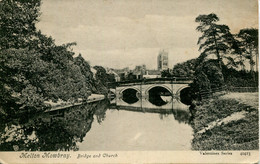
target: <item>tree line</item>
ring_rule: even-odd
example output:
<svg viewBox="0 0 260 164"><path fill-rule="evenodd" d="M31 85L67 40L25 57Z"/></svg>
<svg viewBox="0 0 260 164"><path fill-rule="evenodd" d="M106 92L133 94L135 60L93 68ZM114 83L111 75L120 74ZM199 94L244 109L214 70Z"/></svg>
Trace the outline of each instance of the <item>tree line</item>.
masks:
<svg viewBox="0 0 260 164"><path fill-rule="evenodd" d="M52 37L44 35L41 31L36 29L36 24L39 20L41 0L5 0L0 2L0 75L0 116L5 117L17 116L26 113L33 113L43 111L49 107L43 102L50 100L55 102L59 99L73 102L78 100L78 98L87 99L91 93L100 93L104 94L108 92L106 83L111 79L111 75L108 75L100 65L93 68L97 70L96 75L91 72L91 68L81 55L75 57L72 47L77 43L70 43L61 45L57 45Z"/></svg>
<svg viewBox="0 0 260 164"><path fill-rule="evenodd" d="M250 28L241 29L237 34L232 34L228 26L223 24L218 23L219 19L217 15L213 13L206 15L200 15L194 20L199 24L196 29L201 35L198 39L199 50L200 54L198 58L189 60L185 62L176 64L173 69L162 72L162 76L167 77L188 77L194 80L191 85L196 92L203 90L209 91L213 88L219 88L223 86L232 87L258 87L258 66L256 62L258 59L258 29ZM250 70L245 69L246 65L250 65Z"/></svg>
<svg viewBox="0 0 260 164"><path fill-rule="evenodd" d="M201 53L199 57L201 61L204 61L206 57L211 56L209 55L214 55L219 63L220 69L222 65L226 65L229 67L237 68L240 66L243 71L245 68L245 60L248 59L249 61L251 71L255 71L253 67L255 63L253 59L255 56L257 61L258 53L258 29L252 28L241 29L238 34L231 34L229 27L226 25L218 24L219 19L216 14L213 13L208 15L200 15L194 20L200 25L195 29L203 34L199 37L198 41L199 49Z"/></svg>

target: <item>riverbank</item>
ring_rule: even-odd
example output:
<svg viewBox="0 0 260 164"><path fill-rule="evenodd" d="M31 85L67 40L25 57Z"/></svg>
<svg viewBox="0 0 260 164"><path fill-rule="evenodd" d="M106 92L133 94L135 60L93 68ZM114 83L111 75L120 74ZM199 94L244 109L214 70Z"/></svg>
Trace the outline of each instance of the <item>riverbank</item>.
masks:
<svg viewBox="0 0 260 164"><path fill-rule="evenodd" d="M195 150L257 150L259 144L258 133L259 129L258 122L259 122L258 115L258 93L232 93L213 99L203 102L202 105L196 107L196 111L192 126L194 130L194 137L192 143L192 149Z"/></svg>
<svg viewBox="0 0 260 164"><path fill-rule="evenodd" d="M79 102L71 103L72 102L67 102L59 100L60 101L54 102L50 101L46 102L44 102L52 107L44 112L48 112L62 109L70 107L75 106L81 105L86 103L90 103L103 100L105 99L105 96L100 94L91 94L86 101L79 100Z"/></svg>

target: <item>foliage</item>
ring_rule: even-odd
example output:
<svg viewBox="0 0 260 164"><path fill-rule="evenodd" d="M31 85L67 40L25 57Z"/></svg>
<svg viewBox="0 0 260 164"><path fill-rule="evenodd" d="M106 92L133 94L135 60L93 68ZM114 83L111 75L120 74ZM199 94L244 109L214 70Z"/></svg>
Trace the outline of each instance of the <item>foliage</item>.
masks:
<svg viewBox="0 0 260 164"><path fill-rule="evenodd" d="M7 117L14 116L24 113L39 112L44 110L48 107L44 103L44 101L49 100L55 101L59 99L66 101L77 101L78 98L87 99L94 87L94 83L93 74L91 73L89 64L81 57L73 59L74 53L71 47L76 43L70 43L62 45L56 45L53 39L42 34L41 31L37 31L34 24L38 21L40 4L40 0L8 0L4 1L0 1L0 34L1 38L0 45L0 71L1 75L0 80L0 88L1 92L0 99L0 112Z"/></svg>
<svg viewBox="0 0 260 164"><path fill-rule="evenodd" d="M189 60L185 62L174 65L172 76L178 77L181 76L192 77L194 80L191 87L195 93L205 92L210 94L214 88L221 88L225 85L230 86L240 86L244 87L253 86L257 86L257 73L252 72L254 63L253 57L253 53L258 53L258 29L244 29L240 30L239 34L233 35L231 34L228 26L224 25L216 24L219 20L216 14L212 13L207 15L200 15L194 20L200 25L195 29L203 34L198 38L199 49L201 52L200 56L196 59ZM247 75L250 75L244 70L246 58L250 60L251 68L251 77ZM238 71L238 66L242 67L242 71ZM216 60L212 60L213 56Z"/></svg>
<svg viewBox="0 0 260 164"><path fill-rule="evenodd" d="M200 72L202 73L197 74L194 79L192 83L190 85L193 91L193 92L198 93L202 91L209 92L211 92L211 87L210 82L207 76L204 72Z"/></svg>
<svg viewBox="0 0 260 164"><path fill-rule="evenodd" d="M129 81L136 79L136 76L132 73L134 72L130 72L127 74L127 78L124 80L131 80Z"/></svg>
<svg viewBox="0 0 260 164"><path fill-rule="evenodd" d="M233 58L231 59L230 55L229 57L231 60L229 60L226 65L226 66L230 68L234 68L236 69L240 67L243 70L245 70L245 64L246 56L244 55L245 49L237 36L238 35L233 35L233 39L231 47L231 54L233 54Z"/></svg>
<svg viewBox="0 0 260 164"><path fill-rule="evenodd" d="M254 73L254 75L252 78L252 73L248 72L249 71L242 70L238 71L238 70L231 68L226 67L228 66L222 66L222 72L218 66L218 62L213 60L208 60L210 61L204 62L200 65L202 66L197 67L194 75L194 79L192 84L191 85L192 89L193 88L194 92L205 92L209 93L214 92L214 89L221 90L221 88L240 87L258 87L258 80L255 80L253 77L258 77L258 72Z"/></svg>
<svg viewBox="0 0 260 164"><path fill-rule="evenodd" d="M82 75L79 67L75 65L72 61L67 61L66 65L62 63L63 67L59 64L50 63L42 60L37 52L33 51L12 49L10 50L5 50L1 51L0 55L1 73L1 81L0 81L2 93L1 98L1 105L7 114L14 114L14 116L17 112L28 111L26 112L35 111L41 111L45 109L44 100L51 100L55 101L59 99L66 101L70 100L71 101L76 100L79 98L87 98L88 96L87 87L85 79Z"/></svg>
<svg viewBox="0 0 260 164"><path fill-rule="evenodd" d="M0 50L2 49L15 48L26 48L33 38L36 31L35 23L38 21L40 5L40 0L3 0L1 1L0 2L0 39L1 37L0 44Z"/></svg>
<svg viewBox="0 0 260 164"><path fill-rule="evenodd" d="M82 54L78 54L80 55L74 58L74 63L78 66L79 66L81 72L84 77L87 87L91 90L88 92L96 92L95 81L94 76L93 78L93 73L91 72L91 68L88 62L86 61L85 60L81 55Z"/></svg>
<svg viewBox="0 0 260 164"><path fill-rule="evenodd" d="M243 53L246 58L249 59L250 67L251 65L250 70L252 71L254 70L253 67L255 64L254 60L253 59L254 56L258 57L258 29L252 28L250 29L241 29L237 35L237 37L241 40L240 42L242 47L246 50ZM257 69L256 70L257 72Z"/></svg>
<svg viewBox="0 0 260 164"><path fill-rule="evenodd" d="M195 71L200 72L201 72L201 71L205 73L210 82L211 88L218 88L223 86L224 84L224 78L222 72L219 67L218 67L216 62L213 60L214 61L209 61L202 64L202 67L200 67Z"/></svg>
<svg viewBox="0 0 260 164"><path fill-rule="evenodd" d="M249 72L245 70L240 70L240 71L231 67L231 68L225 65L222 66L222 71L218 66L218 61L214 60L210 60L203 62L199 64L196 62L199 62L199 59L195 59L191 62L195 64L191 66L193 67L188 67L189 63L192 63L189 61L175 65L173 71L173 75L176 76L179 74L181 75L185 75L185 72L194 72L191 77L193 78L193 83L190 84L191 87L194 93L196 93L197 93L197 97L196 94L195 94L193 98L197 100L200 96L199 93L201 92L208 93L208 96L209 95L214 92L214 89L220 89L224 87L258 87L258 72L253 72L253 75L254 74L252 78L252 72ZM254 79L253 77L257 77Z"/></svg>
<svg viewBox="0 0 260 164"><path fill-rule="evenodd" d="M191 88L192 88L193 92L198 93L206 93L210 94L212 91L213 90L217 88L221 88L224 84L224 78L222 72L218 66L218 61L214 60L208 60L208 61L201 63L201 65L197 67L195 72L194 75L194 79L192 84L190 84Z"/></svg>
<svg viewBox="0 0 260 164"><path fill-rule="evenodd" d="M28 112L32 110L34 111L43 110L45 106L44 107L43 100L44 102L43 95L40 88L35 86L34 83L37 83L38 77L40 77L42 73L46 71L46 62L40 62L39 56L29 51L22 50L18 50L12 49L14 50L5 50L0 52L1 78L0 76L1 98L0 104L5 113L9 115L13 115L17 114L22 111Z"/></svg>
<svg viewBox="0 0 260 164"><path fill-rule="evenodd" d="M253 77L252 77L252 73L249 72L245 70L241 70L239 71L235 69L231 68L223 67L222 72L225 79L225 85L228 87L258 87L258 72L254 72L253 75L254 73ZM253 78L254 77L257 77L256 80Z"/></svg>
<svg viewBox="0 0 260 164"><path fill-rule="evenodd" d="M163 70L161 73L161 77L168 77L168 78L173 76L171 72L170 73L170 69L166 69L168 70Z"/></svg>
<svg viewBox="0 0 260 164"><path fill-rule="evenodd" d="M174 64L173 71L172 75L175 77L184 77L193 78L195 72L197 59L190 59L192 60L188 60L185 62L176 64L175 66Z"/></svg>
<svg viewBox="0 0 260 164"><path fill-rule="evenodd" d="M206 57L207 57L212 54L214 54L218 61L220 67L220 69L223 64L223 58L225 58L233 63L233 58L227 56L226 54L230 49L233 39L233 37L227 25L222 25L215 23L220 20L219 19L216 14L212 13L208 15L199 15L194 21L199 23L199 25L196 29L200 32L202 33L202 35L198 40L198 44L200 44L199 50L202 50L200 57L201 61L204 61Z"/></svg>
<svg viewBox="0 0 260 164"><path fill-rule="evenodd" d="M105 69L101 66L94 66L93 68L97 71L95 75L95 79L96 93L107 94L108 92L108 82L114 82L115 80L115 78L113 74L108 74Z"/></svg>

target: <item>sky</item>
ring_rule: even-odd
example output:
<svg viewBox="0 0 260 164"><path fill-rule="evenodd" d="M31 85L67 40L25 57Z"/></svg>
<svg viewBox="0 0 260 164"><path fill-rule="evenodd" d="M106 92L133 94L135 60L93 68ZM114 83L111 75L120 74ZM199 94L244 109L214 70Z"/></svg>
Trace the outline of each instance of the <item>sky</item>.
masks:
<svg viewBox="0 0 260 164"><path fill-rule="evenodd" d="M236 33L243 28L258 28L258 11L257 0L42 0L41 11L41 15L37 27L43 33L55 39L55 44L63 44L76 41L77 45L73 49L76 55L80 53L92 66L97 65L113 68L122 68L126 67L133 68L137 65L145 64L148 69L157 69L157 57L160 50L164 50L168 51L169 57L169 67L171 68L177 63L185 61L199 56L197 41L201 34L195 30L198 25L195 21L196 17L201 14L206 14L215 13L220 19L219 23L228 25L232 33Z"/></svg>

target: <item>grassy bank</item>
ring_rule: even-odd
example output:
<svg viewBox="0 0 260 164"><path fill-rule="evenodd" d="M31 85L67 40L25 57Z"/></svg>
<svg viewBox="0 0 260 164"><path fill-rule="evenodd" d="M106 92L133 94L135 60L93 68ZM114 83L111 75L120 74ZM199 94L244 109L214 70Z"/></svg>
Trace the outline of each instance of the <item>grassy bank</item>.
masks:
<svg viewBox="0 0 260 164"><path fill-rule="evenodd" d="M242 102L232 96L224 96L219 98L210 100L205 102L201 105L196 107L196 112L192 126L194 130L194 138L192 142L192 146L193 150L257 150L259 146L258 133L259 129L258 122L259 122L258 115L258 108L252 102L248 103ZM240 112L241 111L246 111L243 118L232 120L213 127L207 130L203 133L199 133L197 132L207 127L211 123L218 120L222 120L236 112ZM258 101L257 99L254 101Z"/></svg>

